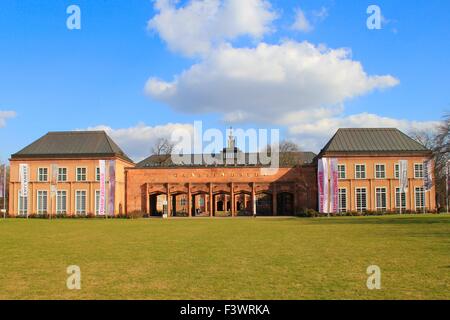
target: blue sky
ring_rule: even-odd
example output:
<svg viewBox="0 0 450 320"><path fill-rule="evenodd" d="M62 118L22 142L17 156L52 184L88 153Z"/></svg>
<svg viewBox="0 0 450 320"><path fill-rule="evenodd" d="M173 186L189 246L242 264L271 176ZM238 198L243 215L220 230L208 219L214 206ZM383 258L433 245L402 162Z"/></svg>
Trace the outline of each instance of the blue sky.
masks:
<svg viewBox="0 0 450 320"><path fill-rule="evenodd" d="M284 0L275 1L247 0L253 4L237 8L238 2L222 15L217 14L202 22L190 1L181 1L175 5L169 1L127 0L104 1L24 0L2 0L0 4L0 161L4 161L12 154L49 131L94 128L105 128L132 157L139 160L149 149L156 136L169 134L177 124L190 125L195 120L202 120L205 127L224 129L228 126L247 128L280 128L283 136L296 141L305 149L316 151L338 126L398 126L401 130L430 129L450 107L450 91L448 87L450 41L450 1L424 0L409 2L390 0L385 1L313 0L298 1ZM383 16L382 30L370 30L366 27L367 7L371 4L379 5ZM68 30L66 26L66 8L74 3L81 8L81 30ZM337 69L321 68L322 63L309 65L304 70L291 71L310 58L324 59ZM303 13L308 31L294 27L299 11ZM150 78L158 85L170 85L177 93L148 87ZM336 58L329 52L344 48L348 50L346 58ZM247 58L260 64L262 69L242 65ZM295 55L292 67L285 62L288 51ZM241 71L238 86L229 75ZM250 14L239 21L233 18L236 12ZM269 86L270 96L264 94L272 80L281 85ZM196 50L199 43L207 43L209 48ZM258 16L251 14L252 5L259 10ZM186 33L194 25L200 25L199 30ZM341 80L362 84L341 85ZM385 77L372 86L377 75ZM362 72L354 71L359 61ZM297 79L305 84L291 85ZM281 70L280 77L271 74ZM316 49L307 50L306 43ZM199 73L189 72L193 66ZM258 106L261 96L263 100L259 111ZM214 30L205 34L204 29ZM213 4L216 0L204 0ZM316 110L322 111L311 117Z"/></svg>

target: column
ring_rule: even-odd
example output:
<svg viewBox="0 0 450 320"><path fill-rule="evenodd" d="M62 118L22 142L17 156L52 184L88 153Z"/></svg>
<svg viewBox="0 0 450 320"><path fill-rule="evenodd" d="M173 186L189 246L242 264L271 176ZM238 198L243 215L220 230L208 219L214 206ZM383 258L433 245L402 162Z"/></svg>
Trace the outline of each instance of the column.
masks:
<svg viewBox="0 0 450 320"><path fill-rule="evenodd" d="M191 185L192 184L188 183L188 216L191 217L192 217L192 198L191 189ZM194 206L195 208L195 205Z"/></svg>
<svg viewBox="0 0 450 320"><path fill-rule="evenodd" d="M166 188L166 192L167 208L167 216L170 217L171 215L171 202L170 187L169 183L167 183Z"/></svg>
<svg viewBox="0 0 450 320"><path fill-rule="evenodd" d="M150 204L149 188L149 184L147 183L146 183L145 190L146 193L145 198L146 203L145 206L145 213L150 214L150 209L151 211Z"/></svg>
<svg viewBox="0 0 450 320"><path fill-rule="evenodd" d="M255 184L256 183L252 182L252 191L251 195L252 207L252 212L253 216L256 216L257 212L256 211L256 203L255 188Z"/></svg>
<svg viewBox="0 0 450 320"><path fill-rule="evenodd" d="M273 216L276 216L277 214L277 209L278 211L277 204L277 190L276 183L274 183L272 189L272 202ZM295 208L294 209L295 211Z"/></svg>
<svg viewBox="0 0 450 320"><path fill-rule="evenodd" d="M210 217L213 217L213 210L214 212L213 203L213 187L211 182L209 185L209 211Z"/></svg>
<svg viewBox="0 0 450 320"><path fill-rule="evenodd" d="M234 184L235 183L231 182L230 191L230 197L231 197L230 201L231 207L231 214L233 218L235 215L235 207L234 190Z"/></svg>

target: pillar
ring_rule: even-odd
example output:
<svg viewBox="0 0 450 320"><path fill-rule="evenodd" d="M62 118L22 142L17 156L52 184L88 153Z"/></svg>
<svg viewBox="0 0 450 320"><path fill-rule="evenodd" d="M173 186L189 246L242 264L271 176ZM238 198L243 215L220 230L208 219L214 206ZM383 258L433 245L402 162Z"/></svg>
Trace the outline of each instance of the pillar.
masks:
<svg viewBox="0 0 450 320"><path fill-rule="evenodd" d="M234 184L235 183L231 182L230 191L230 197L231 197L230 201L231 207L231 214L233 218L235 215L235 207L234 190Z"/></svg>
<svg viewBox="0 0 450 320"><path fill-rule="evenodd" d="M277 190L275 182L273 185L272 192L272 204L273 216L276 216L277 214Z"/></svg>
<svg viewBox="0 0 450 320"><path fill-rule="evenodd" d="M213 217L213 210L214 212L213 205L213 200L214 202L213 195L213 187L211 182L209 185L209 211L210 217Z"/></svg>
<svg viewBox="0 0 450 320"><path fill-rule="evenodd" d="M192 184L188 183L188 216L191 217L192 217L192 198L191 189L191 185ZM195 208L195 203L194 206Z"/></svg>
<svg viewBox="0 0 450 320"><path fill-rule="evenodd" d="M171 215L171 202L170 187L169 183L167 183L166 188L166 192L167 208L167 216L170 217Z"/></svg>
<svg viewBox="0 0 450 320"><path fill-rule="evenodd" d="M253 181L252 186L252 191L251 195L252 205L252 212L253 216L256 216L257 212L256 211L256 203L255 188L255 184Z"/></svg>

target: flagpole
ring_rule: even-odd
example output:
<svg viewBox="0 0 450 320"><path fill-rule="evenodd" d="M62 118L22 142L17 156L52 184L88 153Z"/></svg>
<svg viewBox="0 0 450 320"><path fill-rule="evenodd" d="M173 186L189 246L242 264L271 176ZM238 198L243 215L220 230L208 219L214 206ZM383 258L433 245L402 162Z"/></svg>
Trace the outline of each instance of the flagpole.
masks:
<svg viewBox="0 0 450 320"><path fill-rule="evenodd" d="M402 213L402 199L403 193L401 183L401 165L399 161L398 177L399 187L399 202L400 216ZM406 202L406 198L405 196L405 200Z"/></svg>
<svg viewBox="0 0 450 320"><path fill-rule="evenodd" d="M449 198L448 194L449 176L449 168L450 160L448 160L446 166L446 207L447 215L449 212Z"/></svg>

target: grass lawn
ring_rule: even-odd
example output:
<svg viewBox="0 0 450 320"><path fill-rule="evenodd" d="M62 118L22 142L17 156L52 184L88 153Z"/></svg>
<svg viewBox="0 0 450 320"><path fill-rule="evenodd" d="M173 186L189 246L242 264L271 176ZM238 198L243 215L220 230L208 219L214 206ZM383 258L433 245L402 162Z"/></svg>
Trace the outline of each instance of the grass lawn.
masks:
<svg viewBox="0 0 450 320"><path fill-rule="evenodd" d="M37 220L9 219L0 221L0 299L436 299L450 299L450 216L440 215L301 219L295 218L180 219L162 220L153 219L127 220ZM82 288L78 292L66 289L66 268L70 265L79 265L82 273ZM378 265L381 269L382 290L370 291L366 286L368 265Z"/></svg>

